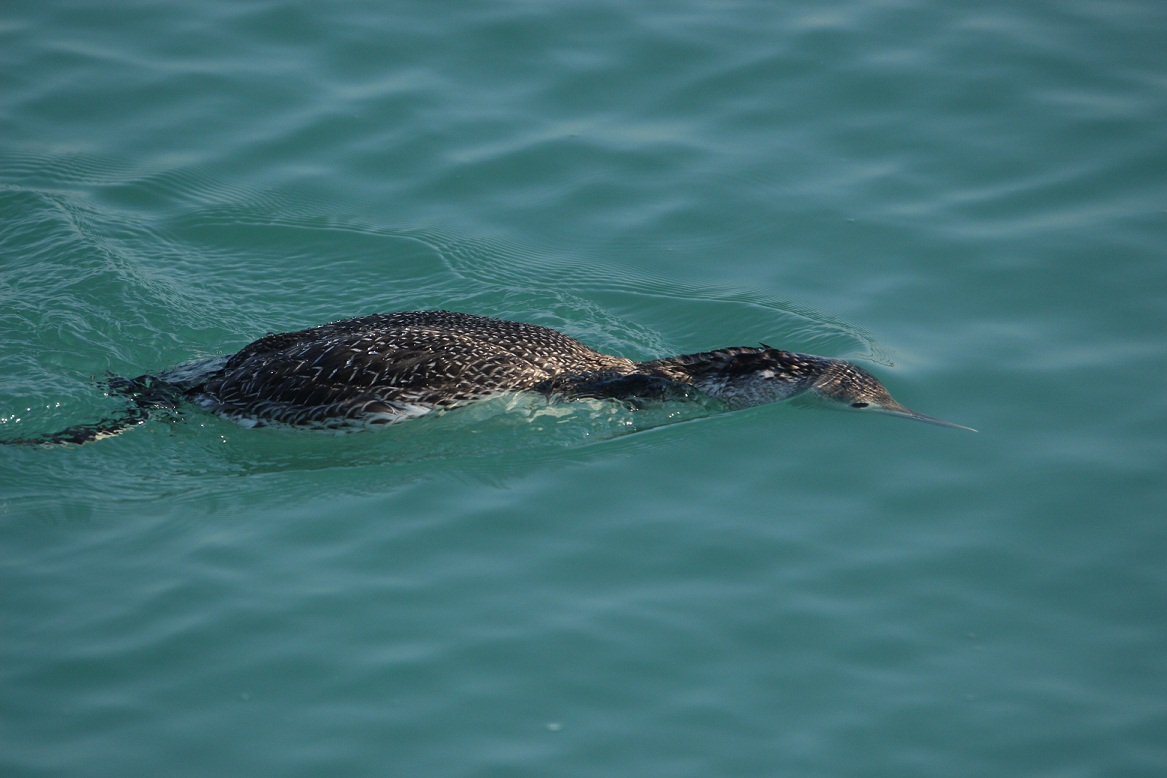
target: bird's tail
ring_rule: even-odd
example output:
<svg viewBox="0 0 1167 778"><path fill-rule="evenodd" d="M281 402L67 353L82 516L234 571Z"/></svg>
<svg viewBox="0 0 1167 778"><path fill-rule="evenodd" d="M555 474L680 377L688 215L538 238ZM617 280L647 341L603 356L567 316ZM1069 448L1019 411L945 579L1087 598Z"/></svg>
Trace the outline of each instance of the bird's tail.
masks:
<svg viewBox="0 0 1167 778"><path fill-rule="evenodd" d="M181 388L149 374L130 379L111 374L105 383L110 393L120 395L128 400L129 404L122 412L91 423L75 425L60 431L31 437L0 441L3 445L49 446L54 445L84 444L120 434L145 422L153 410L174 409L181 398Z"/></svg>

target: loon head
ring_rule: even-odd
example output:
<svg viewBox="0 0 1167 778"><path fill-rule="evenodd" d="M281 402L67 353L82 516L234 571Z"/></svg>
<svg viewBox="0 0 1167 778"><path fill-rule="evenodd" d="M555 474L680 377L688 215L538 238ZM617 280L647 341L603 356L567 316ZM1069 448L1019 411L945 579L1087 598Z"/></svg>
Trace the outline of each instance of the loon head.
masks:
<svg viewBox="0 0 1167 778"><path fill-rule="evenodd" d="M834 359L823 359L824 367L819 377L810 382L807 390L830 404L860 410L880 412L942 426L975 431L971 428L923 414L908 408L896 401L878 379L863 369L847 361Z"/></svg>
<svg viewBox="0 0 1167 778"><path fill-rule="evenodd" d="M863 369L845 360L788 352L763 345L763 348L736 347L657 361L653 364L682 372L696 388L734 408L742 408L784 400L803 394L811 394L832 405L859 410L880 412L943 426L972 430L968 427L918 413L898 403L878 379Z"/></svg>

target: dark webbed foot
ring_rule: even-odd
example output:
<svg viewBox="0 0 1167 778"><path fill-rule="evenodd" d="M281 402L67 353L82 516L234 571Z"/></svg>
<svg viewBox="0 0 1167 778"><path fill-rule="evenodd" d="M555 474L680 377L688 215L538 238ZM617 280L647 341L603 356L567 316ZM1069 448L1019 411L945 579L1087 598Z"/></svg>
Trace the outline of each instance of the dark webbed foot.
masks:
<svg viewBox="0 0 1167 778"><path fill-rule="evenodd" d="M120 395L129 399L139 408L146 410L177 408L182 398L182 392L174 386L151 375L144 375L133 378L126 378L110 373L104 383L110 393Z"/></svg>

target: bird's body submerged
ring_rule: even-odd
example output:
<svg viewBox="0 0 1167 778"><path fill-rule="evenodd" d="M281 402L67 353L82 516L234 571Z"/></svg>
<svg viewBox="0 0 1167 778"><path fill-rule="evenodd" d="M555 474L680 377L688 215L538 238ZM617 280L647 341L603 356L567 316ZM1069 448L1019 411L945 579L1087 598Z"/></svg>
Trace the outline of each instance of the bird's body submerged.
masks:
<svg viewBox="0 0 1167 778"><path fill-rule="evenodd" d="M471 402L505 392L538 390L558 377L603 373L634 373L636 362L599 353L571 338L546 327L458 313L435 311L380 314L345 320L295 332L269 335L245 347L200 385L192 388L194 402L234 419L299 426L334 427L388 423Z"/></svg>
<svg viewBox="0 0 1167 778"><path fill-rule="evenodd" d="M186 400L238 422L253 426L276 424L310 428L360 428L400 421L504 393L528 391L559 397L606 397L636 401L703 394L736 409L785 399L809 391L831 402L874 409L950 426L958 426L913 412L895 402L875 377L844 360L797 354L767 347L737 347L641 362L601 353L555 330L536 325L445 311L427 311L370 315L260 338L232 355L198 362L155 376L110 380L111 388L135 401L124 416L17 443L81 443L108 436L143 421L149 410Z"/></svg>

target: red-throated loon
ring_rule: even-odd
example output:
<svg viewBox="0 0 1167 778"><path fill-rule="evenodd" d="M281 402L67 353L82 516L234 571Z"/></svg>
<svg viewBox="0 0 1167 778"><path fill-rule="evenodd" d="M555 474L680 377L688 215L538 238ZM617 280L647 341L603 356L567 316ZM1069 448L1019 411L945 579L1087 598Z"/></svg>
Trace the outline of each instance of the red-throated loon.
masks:
<svg viewBox="0 0 1167 778"><path fill-rule="evenodd" d="M123 415L48 435L5 442L21 444L83 443L114 435L145 420L150 410L174 406L184 399L249 427L275 424L318 429L353 429L396 422L508 392L533 391L551 396L650 400L705 395L733 409L780 401L808 392L836 405L882 412L950 427L972 429L912 411L895 401L876 377L845 360L788 352L769 347L734 347L640 362L601 353L549 327L446 311L427 311L367 315L292 332L266 335L230 356L204 360L157 375L110 379L110 389L131 399L133 404Z"/></svg>

